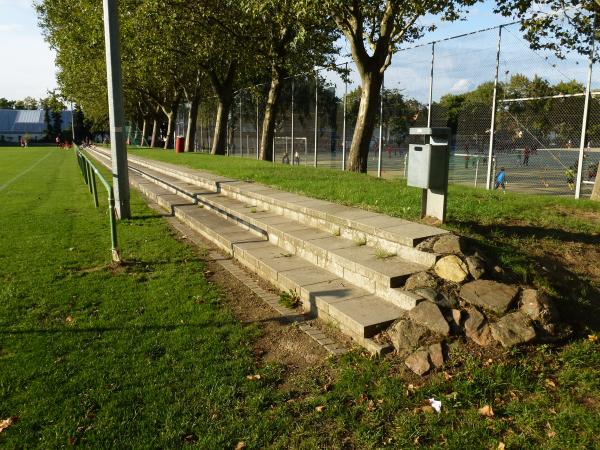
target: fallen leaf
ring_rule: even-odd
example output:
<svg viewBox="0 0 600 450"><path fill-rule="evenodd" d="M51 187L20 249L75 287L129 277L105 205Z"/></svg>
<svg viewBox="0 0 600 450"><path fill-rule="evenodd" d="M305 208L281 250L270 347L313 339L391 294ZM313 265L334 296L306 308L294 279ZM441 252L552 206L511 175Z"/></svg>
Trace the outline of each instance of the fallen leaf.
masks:
<svg viewBox="0 0 600 450"><path fill-rule="evenodd" d="M546 380L545 378L545 383L546 387L554 389L556 389L556 383L551 379L547 378Z"/></svg>
<svg viewBox="0 0 600 450"><path fill-rule="evenodd" d="M594 334L592 335L588 335L588 340L591 342L597 342L598 338L598 336Z"/></svg>
<svg viewBox="0 0 600 450"><path fill-rule="evenodd" d="M448 373L449 372L445 372L443 373L445 380L447 380L448 381L452 379L453 377L454 376Z"/></svg>
<svg viewBox="0 0 600 450"><path fill-rule="evenodd" d="M494 412L491 406L490 405L486 405L484 406L478 410L479 414L486 417L494 417Z"/></svg>
<svg viewBox="0 0 600 450"><path fill-rule="evenodd" d="M256 374L252 375L247 375L246 379L247 378L249 380L260 380L261 378L260 374Z"/></svg>
<svg viewBox="0 0 600 450"><path fill-rule="evenodd" d="M70 315L66 317L65 320L66 323L70 323L74 322L74 318Z"/></svg>
<svg viewBox="0 0 600 450"><path fill-rule="evenodd" d="M235 449L236 450L242 450L246 448L247 447L245 442L244 441L240 441L236 444Z"/></svg>
<svg viewBox="0 0 600 450"><path fill-rule="evenodd" d="M324 404L316 407L315 406L315 410L318 412L323 412L325 408Z"/></svg>
<svg viewBox="0 0 600 450"><path fill-rule="evenodd" d="M554 438L556 436L556 432L552 430L550 430L547 432L547 436L550 438Z"/></svg>
<svg viewBox="0 0 600 450"><path fill-rule="evenodd" d="M16 416L12 416L8 418L3 420L0 420L0 433L11 426L17 421L17 417Z"/></svg>
<svg viewBox="0 0 600 450"><path fill-rule="evenodd" d="M504 443L500 441L498 445L498 450L505 450L505 445Z"/></svg>

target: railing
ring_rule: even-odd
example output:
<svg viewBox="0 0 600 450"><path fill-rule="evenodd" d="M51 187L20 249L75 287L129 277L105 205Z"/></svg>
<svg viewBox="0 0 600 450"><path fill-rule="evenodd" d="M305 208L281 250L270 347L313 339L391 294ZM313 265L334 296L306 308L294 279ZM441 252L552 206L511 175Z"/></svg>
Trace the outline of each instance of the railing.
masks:
<svg viewBox="0 0 600 450"><path fill-rule="evenodd" d="M100 179L108 194L108 203L111 237L111 246L112 260L115 262L121 262L118 246L115 209L115 199L113 189L111 185L91 162L87 156L83 153L79 147L76 147L76 154L79 166L81 170L85 182L88 186L89 191L93 196L94 204L97 209L99 206L96 178Z"/></svg>

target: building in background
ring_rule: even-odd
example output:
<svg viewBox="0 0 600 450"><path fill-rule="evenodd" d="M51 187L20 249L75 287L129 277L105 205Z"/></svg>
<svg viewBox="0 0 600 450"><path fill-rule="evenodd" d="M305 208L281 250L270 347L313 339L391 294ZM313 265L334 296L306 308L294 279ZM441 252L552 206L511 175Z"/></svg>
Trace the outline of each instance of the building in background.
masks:
<svg viewBox="0 0 600 450"><path fill-rule="evenodd" d="M46 122L46 115L44 110L28 110L0 109L0 143L4 142L9 143L18 143L20 136L31 142L40 141L46 138L54 139L55 135L49 137L47 132L49 128ZM71 125L72 111L61 111L61 120L62 126L61 135L70 139L71 135Z"/></svg>

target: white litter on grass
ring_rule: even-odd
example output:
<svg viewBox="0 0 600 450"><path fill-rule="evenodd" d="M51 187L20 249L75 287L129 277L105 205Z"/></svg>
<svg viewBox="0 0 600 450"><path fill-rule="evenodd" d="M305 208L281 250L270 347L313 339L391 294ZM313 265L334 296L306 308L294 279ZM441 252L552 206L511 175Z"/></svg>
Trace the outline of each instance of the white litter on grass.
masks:
<svg viewBox="0 0 600 450"><path fill-rule="evenodd" d="M442 404L441 401L439 401L433 398L431 398L430 397L429 402L431 406L437 413L441 413L441 408Z"/></svg>

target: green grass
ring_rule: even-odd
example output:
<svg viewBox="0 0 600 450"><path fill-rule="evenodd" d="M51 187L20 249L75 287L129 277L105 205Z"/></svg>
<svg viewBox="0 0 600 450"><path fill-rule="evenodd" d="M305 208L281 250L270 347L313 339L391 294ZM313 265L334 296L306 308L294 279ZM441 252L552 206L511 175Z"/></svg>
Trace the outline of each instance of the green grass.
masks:
<svg viewBox="0 0 600 450"><path fill-rule="evenodd" d="M48 154L43 162L0 191L3 212L0 216L0 420L17 415L17 423L0 433L1 448L56 448L77 445L88 448L177 448L189 445L209 449L232 448L241 440L250 448L441 448L496 448L501 440L509 448L583 449L596 447L600 425L600 355L598 343L582 339L563 348L545 346L524 354L515 351L488 364L460 346L453 348L447 377L440 373L424 381L408 374L401 361L394 358L371 359L356 352L305 371L256 361L251 348L261 334L260 324L240 324L231 317L218 287L205 280L203 258L172 236L164 221L133 192L132 207L134 218L118 223L119 239L126 265L120 268L110 266L110 245L105 208L95 210L71 152L52 149L3 149L0 153L0 187ZM426 414L415 410L432 397L443 400L442 414ZM481 417L476 410L489 403L497 414L493 419ZM260 373L260 380L246 379Z"/></svg>

